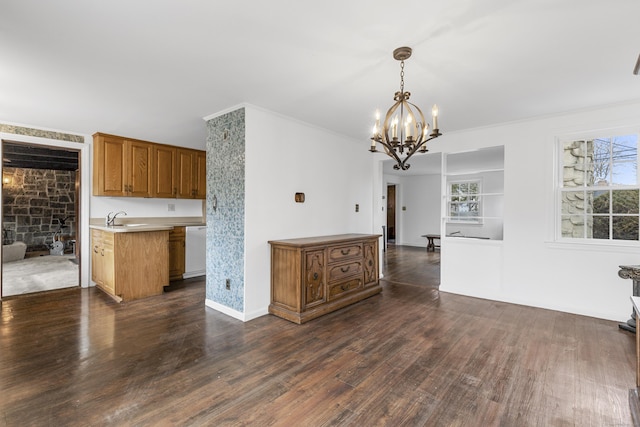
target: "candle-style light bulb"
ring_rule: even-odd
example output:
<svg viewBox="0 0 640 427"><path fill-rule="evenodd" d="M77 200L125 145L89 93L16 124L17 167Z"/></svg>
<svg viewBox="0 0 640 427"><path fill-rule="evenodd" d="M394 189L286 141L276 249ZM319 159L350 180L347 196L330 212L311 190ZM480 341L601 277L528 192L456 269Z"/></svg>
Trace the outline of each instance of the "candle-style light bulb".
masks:
<svg viewBox="0 0 640 427"><path fill-rule="evenodd" d="M434 104L433 109L432 107L433 126L434 129L438 129L438 115L439 111L437 105Z"/></svg>
<svg viewBox="0 0 640 427"><path fill-rule="evenodd" d="M371 146L370 150L373 151L376 149L376 138L378 138L378 126L376 125L375 124L372 131Z"/></svg>
<svg viewBox="0 0 640 427"><path fill-rule="evenodd" d="M398 119L399 118L395 117L394 118L392 121L392 138L397 138Z"/></svg>
<svg viewBox="0 0 640 427"><path fill-rule="evenodd" d="M412 123L412 115L410 114L407 116L405 130L406 137L407 139L413 135L412 128L413 128Z"/></svg>

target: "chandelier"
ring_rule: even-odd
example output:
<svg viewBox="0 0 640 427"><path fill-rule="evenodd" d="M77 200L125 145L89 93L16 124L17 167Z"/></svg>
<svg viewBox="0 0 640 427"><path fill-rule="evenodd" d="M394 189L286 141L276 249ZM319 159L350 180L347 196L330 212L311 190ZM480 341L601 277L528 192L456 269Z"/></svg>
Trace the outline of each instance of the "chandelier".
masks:
<svg viewBox="0 0 640 427"><path fill-rule="evenodd" d="M376 144L382 145L385 153L394 159L397 163L392 167L396 170L407 170L411 166L406 161L417 152L424 153L428 151L425 143L441 135L438 128L438 109L435 104L432 109L433 128L429 134L429 124L425 122L424 114L416 105L408 101L410 97L410 92L404 92L404 61L412 55L412 49L408 47L401 47L394 50L393 57L400 62L400 91L396 92L394 96L395 102L387 112L381 128L380 123L380 113L376 110L376 119L373 131L371 146L369 152L381 152L376 149Z"/></svg>

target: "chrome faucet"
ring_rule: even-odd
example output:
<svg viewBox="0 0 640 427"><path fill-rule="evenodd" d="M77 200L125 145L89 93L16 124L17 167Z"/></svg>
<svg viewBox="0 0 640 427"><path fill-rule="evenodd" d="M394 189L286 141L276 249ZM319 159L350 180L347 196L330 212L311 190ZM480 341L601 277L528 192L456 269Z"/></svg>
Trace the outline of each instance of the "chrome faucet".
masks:
<svg viewBox="0 0 640 427"><path fill-rule="evenodd" d="M108 213L106 219L106 226L113 226L116 224L114 224L116 217L120 214L127 215L127 213L123 211L120 211L114 214L113 212ZM113 217L112 215L113 213Z"/></svg>

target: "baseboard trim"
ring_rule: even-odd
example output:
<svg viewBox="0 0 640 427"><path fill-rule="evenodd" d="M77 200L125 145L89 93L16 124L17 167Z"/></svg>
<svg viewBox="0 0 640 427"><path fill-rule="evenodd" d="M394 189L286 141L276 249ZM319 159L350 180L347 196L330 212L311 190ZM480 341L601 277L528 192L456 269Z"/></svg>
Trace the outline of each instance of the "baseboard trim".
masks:
<svg viewBox="0 0 640 427"><path fill-rule="evenodd" d="M246 322L254 319L268 314L268 307L263 308L250 313L243 313L228 307L216 302L209 299L205 299L205 306L206 306L222 313L229 316L241 321Z"/></svg>

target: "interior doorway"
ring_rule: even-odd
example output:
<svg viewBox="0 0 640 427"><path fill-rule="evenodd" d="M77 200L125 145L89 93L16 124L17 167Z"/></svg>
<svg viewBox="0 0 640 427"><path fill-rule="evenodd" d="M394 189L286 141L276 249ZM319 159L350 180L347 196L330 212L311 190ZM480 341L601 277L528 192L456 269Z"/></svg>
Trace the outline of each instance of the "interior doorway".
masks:
<svg viewBox="0 0 640 427"><path fill-rule="evenodd" d="M2 216L1 220L3 241L2 260L2 274L0 278L0 297L18 295L80 285L80 252L77 244L80 240L79 230L80 218L79 202L80 192L80 151L58 147L2 140Z"/></svg>
<svg viewBox="0 0 640 427"><path fill-rule="evenodd" d="M396 240L396 184L387 185L387 198L386 196L387 204L387 243L395 244Z"/></svg>

